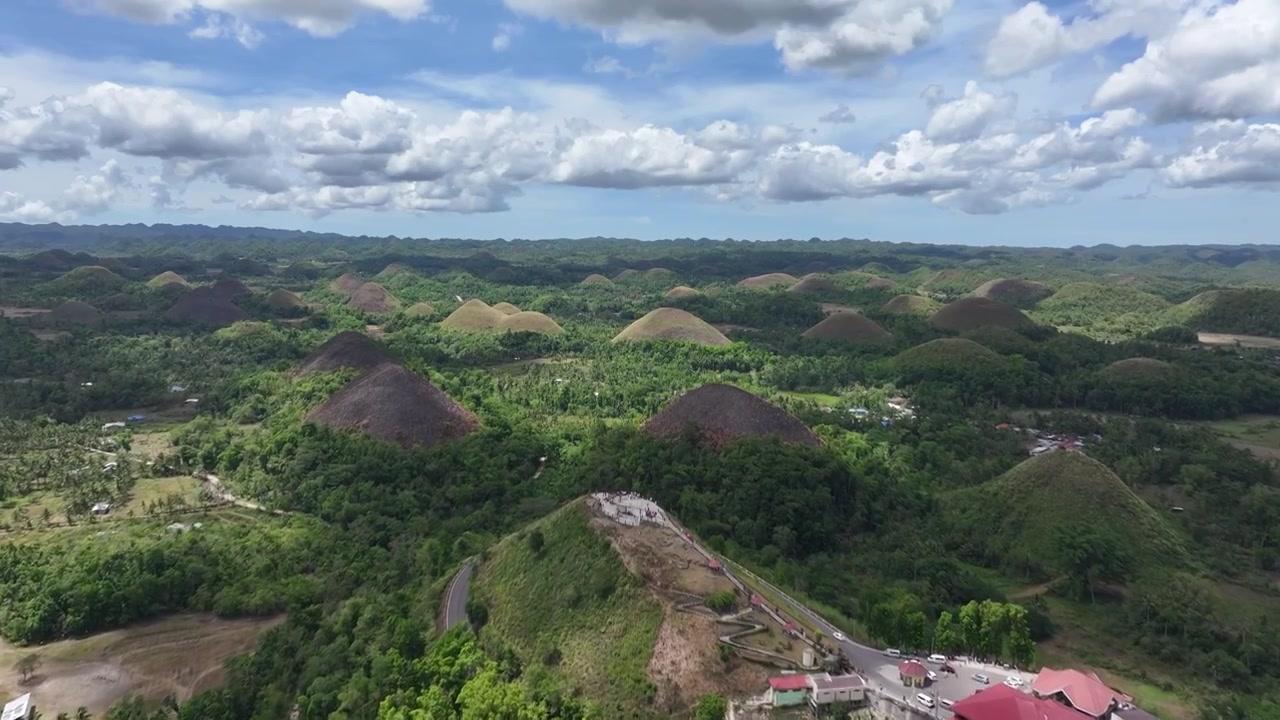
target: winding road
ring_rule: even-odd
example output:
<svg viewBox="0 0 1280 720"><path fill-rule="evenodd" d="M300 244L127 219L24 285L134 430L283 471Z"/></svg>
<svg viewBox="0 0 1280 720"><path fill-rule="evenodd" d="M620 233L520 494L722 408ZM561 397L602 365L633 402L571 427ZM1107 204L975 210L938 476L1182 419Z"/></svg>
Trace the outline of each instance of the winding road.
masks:
<svg viewBox="0 0 1280 720"><path fill-rule="evenodd" d="M446 589L443 628L446 631L461 623L467 621L466 606L469 596L470 586L476 563L475 559L468 559L457 572Z"/></svg>

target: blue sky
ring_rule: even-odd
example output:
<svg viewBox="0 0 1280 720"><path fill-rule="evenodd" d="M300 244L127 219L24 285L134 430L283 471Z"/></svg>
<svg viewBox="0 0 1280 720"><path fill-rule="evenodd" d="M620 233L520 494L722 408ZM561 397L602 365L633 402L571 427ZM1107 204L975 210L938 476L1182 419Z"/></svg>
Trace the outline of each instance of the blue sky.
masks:
<svg viewBox="0 0 1280 720"><path fill-rule="evenodd" d="M1271 0L1236 0L1207 15L1188 0L1094 0L1090 3L914 0L487 0L5 0L0 9L0 219L36 222L193 222L302 228L359 234L473 237L856 237L923 242L1034 245L1272 242L1271 190L1280 178L1279 92L1253 79L1280 65L1269 39L1202 48L1205 40L1244 26L1280 27L1280 11Z"/></svg>

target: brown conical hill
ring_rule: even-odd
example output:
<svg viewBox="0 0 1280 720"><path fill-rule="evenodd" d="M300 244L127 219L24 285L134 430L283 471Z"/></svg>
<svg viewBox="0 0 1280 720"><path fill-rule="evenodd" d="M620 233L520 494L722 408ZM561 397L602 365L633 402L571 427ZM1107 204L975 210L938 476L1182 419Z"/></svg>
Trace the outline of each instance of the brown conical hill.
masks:
<svg viewBox="0 0 1280 720"><path fill-rule="evenodd" d="M1135 357L1121 360L1110 364L1103 369L1103 374L1113 380L1143 380L1168 377L1174 373L1175 367L1166 362L1156 359L1141 357Z"/></svg>
<svg viewBox="0 0 1280 720"><path fill-rule="evenodd" d="M106 268L98 265L76 267L52 282L73 290L94 291L112 290L124 287L128 283L126 279Z"/></svg>
<svg viewBox="0 0 1280 720"><path fill-rule="evenodd" d="M489 306L481 300L473 299L463 304L441 322L440 325L447 328L470 331L497 329L505 315Z"/></svg>
<svg viewBox="0 0 1280 720"><path fill-rule="evenodd" d="M378 283L370 282L364 284L350 295L347 305L367 313L376 314L383 314L393 312L401 305L400 301Z"/></svg>
<svg viewBox="0 0 1280 720"><path fill-rule="evenodd" d="M366 283L358 277L350 273L345 273L340 276L330 283L330 289L339 294L349 296Z"/></svg>
<svg viewBox="0 0 1280 720"><path fill-rule="evenodd" d="M504 301L492 305L491 308L505 315L513 315L522 311L521 309L513 304Z"/></svg>
<svg viewBox="0 0 1280 720"><path fill-rule="evenodd" d="M333 372L341 369L368 370L389 361L394 361L394 357L379 343L366 335L355 331L344 331L332 337L301 361L295 370L295 374L300 376L318 372Z"/></svg>
<svg viewBox="0 0 1280 720"><path fill-rule="evenodd" d="M1011 305L986 298L966 297L947 304L932 315L929 322L934 328L955 332L961 332L985 326L997 326L1016 330L1034 325L1033 321L1019 310Z"/></svg>
<svg viewBox="0 0 1280 720"><path fill-rule="evenodd" d="M305 308L306 304L304 300L295 293L283 288L278 288L271 293L267 299L268 306L277 309L292 309Z"/></svg>
<svg viewBox="0 0 1280 720"><path fill-rule="evenodd" d="M1000 278L984 283L974 290L973 295L977 297L986 298L1016 305L1022 305L1033 304L1053 294L1053 290L1048 285L1036 281L1014 278Z"/></svg>
<svg viewBox="0 0 1280 720"><path fill-rule="evenodd" d="M687 341L706 346L726 346L731 344L730 340L715 328L699 318L685 311L673 308L657 308L634 322L613 338L611 342L630 342L660 340L670 340Z"/></svg>
<svg viewBox="0 0 1280 720"><path fill-rule="evenodd" d="M102 323L103 316L97 309L87 303L72 300L55 307L41 318L42 323L53 325L80 325L93 328L99 327Z"/></svg>
<svg viewBox="0 0 1280 720"><path fill-rule="evenodd" d="M939 303L929 298L915 295L897 295L880 308L883 313L902 314L928 316L934 313L939 307Z"/></svg>
<svg viewBox="0 0 1280 720"><path fill-rule="evenodd" d="M738 286L743 288L760 289L771 288L783 285L792 286L798 282L798 279L791 275L784 273L771 273L747 278L746 278L737 283Z"/></svg>
<svg viewBox="0 0 1280 720"><path fill-rule="evenodd" d="M233 300L238 297L248 295L252 292L247 285L238 279L231 277L221 277L210 286L210 290L216 295L227 300Z"/></svg>
<svg viewBox="0 0 1280 720"><path fill-rule="evenodd" d="M396 262L388 265L374 277L384 280L390 279L398 275L409 272L414 272L411 267L403 263Z"/></svg>
<svg viewBox="0 0 1280 720"><path fill-rule="evenodd" d="M217 327L225 327L235 322L247 319L247 314L228 299L216 293L211 287L199 287L185 294L176 301L164 314L166 318L197 323Z"/></svg>
<svg viewBox="0 0 1280 720"><path fill-rule="evenodd" d="M563 328L551 318L539 312L527 311L522 311L504 317L500 322L500 329L513 332L531 332L549 335L559 335L564 333Z"/></svg>
<svg viewBox="0 0 1280 720"><path fill-rule="evenodd" d="M186 288L191 285L180 275L172 271L164 271L147 282L147 287L154 289Z"/></svg>
<svg viewBox="0 0 1280 720"><path fill-rule="evenodd" d="M881 277L872 277L866 281L866 287L872 289L891 289L897 285L894 281Z"/></svg>
<svg viewBox="0 0 1280 720"><path fill-rule="evenodd" d="M775 437L785 442L813 446L820 446L820 441L806 425L785 411L752 394L732 386L720 384L708 384L687 393L670 403L645 423L642 430L654 437L676 440L692 430L703 441L718 449L737 439Z"/></svg>
<svg viewBox="0 0 1280 720"><path fill-rule="evenodd" d="M615 282L627 280L639 274L635 269L627 268L616 274L613 278Z"/></svg>
<svg viewBox="0 0 1280 720"><path fill-rule="evenodd" d="M429 317L435 314L435 309L430 303L424 302L420 302L412 305L406 310L406 314L416 317Z"/></svg>
<svg viewBox="0 0 1280 720"><path fill-rule="evenodd" d="M809 294L839 291L840 287L832 280L820 274L812 273L805 276L788 288L788 292L800 294Z"/></svg>
<svg viewBox="0 0 1280 720"><path fill-rule="evenodd" d="M358 431L379 440L408 448L417 446L430 447L460 439L479 429L480 424L475 414L460 405L425 378L397 363L383 363L347 384L307 415L306 421L337 429Z"/></svg>
<svg viewBox="0 0 1280 720"><path fill-rule="evenodd" d="M700 295L699 291L693 288L686 286L677 286L668 291L664 296L667 299L681 299L695 297Z"/></svg>
<svg viewBox="0 0 1280 720"><path fill-rule="evenodd" d="M613 281L606 277L600 274L592 273L585 278L581 283L581 285L612 285Z"/></svg>
<svg viewBox="0 0 1280 720"><path fill-rule="evenodd" d="M999 355L990 349L974 341L962 338L943 338L930 341L905 350L894 358L894 362L902 369L944 366L970 366L982 364L998 359Z"/></svg>
<svg viewBox="0 0 1280 720"><path fill-rule="evenodd" d="M850 312L838 312L830 315L803 333L802 337L813 339L834 340L859 343L864 342L879 342L891 339L892 335L878 324L858 313Z"/></svg>

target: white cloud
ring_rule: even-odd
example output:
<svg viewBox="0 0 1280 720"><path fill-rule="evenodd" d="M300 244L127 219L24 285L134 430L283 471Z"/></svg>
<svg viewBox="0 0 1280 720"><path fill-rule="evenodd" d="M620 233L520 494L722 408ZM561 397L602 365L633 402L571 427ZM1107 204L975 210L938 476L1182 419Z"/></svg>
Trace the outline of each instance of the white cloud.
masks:
<svg viewBox="0 0 1280 720"><path fill-rule="evenodd" d="M1192 139L1194 146L1168 163L1161 173L1164 182L1172 187L1199 188L1218 186L1247 186L1273 189L1280 186L1280 123L1247 124L1242 121L1218 121L1197 126Z"/></svg>
<svg viewBox="0 0 1280 720"><path fill-rule="evenodd" d="M1280 112L1280 38L1280 4L1273 0L1239 0L1233 4L1205 2L1190 9L1174 28L1149 42L1144 55L1110 76L1095 93L1092 103L1099 108L1144 103L1158 120L1237 118Z"/></svg>
<svg viewBox="0 0 1280 720"><path fill-rule="evenodd" d="M197 11L225 14L240 21L257 20L271 20L284 22L316 36L336 36L352 26L362 12L380 12L402 21L414 20L430 11L428 0L74 0L74 5L83 9L124 17L135 21L156 24L168 24L186 21Z"/></svg>
<svg viewBox="0 0 1280 720"><path fill-rule="evenodd" d="M598 30L621 44L644 44L656 42L679 42L705 36L725 41L758 43L771 37L785 65L792 70L823 69L845 72L861 72L892 56L904 55L929 40L951 7L951 0L504 0L512 10L545 19L551 19Z"/></svg>
<svg viewBox="0 0 1280 720"><path fill-rule="evenodd" d="M634 78L638 74L624 65L618 58L611 56L601 56L601 57L588 60L584 66L584 71L589 73L598 74L617 74L629 78Z"/></svg>
<svg viewBox="0 0 1280 720"><path fill-rule="evenodd" d="M78 175L65 192L62 205L65 210L78 213L95 213L107 210L116 198L121 188L129 185L129 180L117 161L113 159L106 162L96 174L90 176Z"/></svg>
<svg viewBox="0 0 1280 720"><path fill-rule="evenodd" d="M1011 118L1017 106L1017 97L1011 94L997 94L982 90L976 82L970 81L965 85L963 96L953 100L937 102L925 128L925 133L932 139L945 141L973 139L983 134L993 123Z"/></svg>
<svg viewBox="0 0 1280 720"><path fill-rule="evenodd" d="M492 49L496 52L502 52L508 50L513 39L523 32L523 28L518 25L507 23L501 23L491 42Z"/></svg>
<svg viewBox="0 0 1280 720"><path fill-rule="evenodd" d="M41 223L50 222L60 218L59 213L42 201L29 201L23 195L6 191L0 191L0 219L18 222Z"/></svg>
<svg viewBox="0 0 1280 720"><path fill-rule="evenodd" d="M1048 65L1070 54L1089 51L1105 46L1125 36L1150 37L1166 31L1176 23L1184 10L1193 0L1091 0L1086 4L1090 12L1068 21L1050 12L1045 5L1037 1L1030 2L1002 20L996 33L986 47L985 67L988 74L997 77L1006 77Z"/></svg>
<svg viewBox="0 0 1280 720"><path fill-rule="evenodd" d="M200 39L233 39L245 48L252 49L256 48L264 39L262 33L243 20L238 18L215 13L211 13L206 17L205 24L192 30L188 33L189 37Z"/></svg>

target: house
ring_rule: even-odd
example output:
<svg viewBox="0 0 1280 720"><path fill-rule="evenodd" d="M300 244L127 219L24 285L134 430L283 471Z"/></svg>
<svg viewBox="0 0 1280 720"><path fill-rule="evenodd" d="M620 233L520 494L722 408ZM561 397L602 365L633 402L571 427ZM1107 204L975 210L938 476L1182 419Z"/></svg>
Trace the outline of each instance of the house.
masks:
<svg viewBox="0 0 1280 720"><path fill-rule="evenodd" d="M111 509L111 505L108 503L97 503L92 506L91 511L92 515L105 515L109 513Z"/></svg>
<svg viewBox="0 0 1280 720"><path fill-rule="evenodd" d="M754 608L763 608L765 604L764 598L758 593L753 593L750 597L750 605Z"/></svg>
<svg viewBox="0 0 1280 720"><path fill-rule="evenodd" d="M769 701L776 707L783 707L796 706L804 703L810 690L809 679L807 675L786 675L769 678Z"/></svg>
<svg viewBox="0 0 1280 720"><path fill-rule="evenodd" d="M722 564L716 559L713 558L708 561L708 569L714 572L720 572L722 569Z"/></svg>
<svg viewBox="0 0 1280 720"><path fill-rule="evenodd" d="M953 720L1088 720L1088 717L1066 706L1028 694L1002 684L988 688L957 702L952 706Z"/></svg>
<svg viewBox="0 0 1280 720"><path fill-rule="evenodd" d="M828 673L810 675L808 679L812 693L809 698L811 705L818 706L828 705L836 703L849 703L860 704L866 701L866 684L863 678L855 674L833 676Z"/></svg>
<svg viewBox="0 0 1280 720"><path fill-rule="evenodd" d="M1117 710L1112 716L1113 720L1160 720L1156 716L1139 708L1129 706Z"/></svg>
<svg viewBox="0 0 1280 720"><path fill-rule="evenodd" d="M1108 686L1095 674L1071 669L1059 671L1045 668L1037 677L1031 687L1031 692L1037 697L1058 702L1090 717L1100 720L1111 720L1113 712L1123 704L1129 702L1130 698L1119 693Z"/></svg>
<svg viewBox="0 0 1280 720"><path fill-rule="evenodd" d="M919 660L913 659L908 659L900 664L898 669L900 682L907 687L911 687L920 688L924 687L928 677L928 670Z"/></svg>
<svg viewBox="0 0 1280 720"><path fill-rule="evenodd" d="M5 704L2 711L0 711L0 720L28 720L34 716L34 706L31 700L31 694L27 693Z"/></svg>

